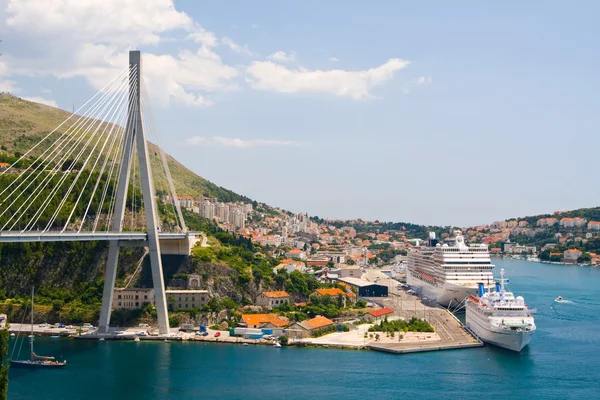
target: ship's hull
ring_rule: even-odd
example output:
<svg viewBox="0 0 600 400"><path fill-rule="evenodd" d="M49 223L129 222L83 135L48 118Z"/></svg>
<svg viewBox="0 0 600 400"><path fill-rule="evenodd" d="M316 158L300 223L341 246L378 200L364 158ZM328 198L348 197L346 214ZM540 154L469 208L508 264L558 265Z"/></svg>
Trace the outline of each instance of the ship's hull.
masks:
<svg viewBox="0 0 600 400"><path fill-rule="evenodd" d="M9 365L13 368L25 368L29 369L38 368L61 368L65 366L67 362L54 362L52 363L35 361L25 360L11 360Z"/></svg>
<svg viewBox="0 0 600 400"><path fill-rule="evenodd" d="M478 337L484 342L490 344L517 352L519 352L530 343L534 331L518 330L506 330L498 331L493 329L478 318L473 318L470 314L471 312L467 306L466 315L466 326Z"/></svg>
<svg viewBox="0 0 600 400"><path fill-rule="evenodd" d="M458 285L447 282L437 285L435 285L417 278L409 272L407 274L407 284L423 295L445 307L453 306L457 306L463 303L465 299L470 295L476 296L478 292L478 287L471 287Z"/></svg>

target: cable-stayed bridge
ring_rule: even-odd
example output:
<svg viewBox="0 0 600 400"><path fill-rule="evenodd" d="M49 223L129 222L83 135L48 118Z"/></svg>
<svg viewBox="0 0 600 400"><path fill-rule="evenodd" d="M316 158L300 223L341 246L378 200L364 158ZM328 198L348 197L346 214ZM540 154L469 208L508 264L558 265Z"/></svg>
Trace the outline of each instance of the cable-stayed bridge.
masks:
<svg viewBox="0 0 600 400"><path fill-rule="evenodd" d="M52 131L46 134L0 173L0 242L41 242L107 240L109 244L99 331L108 332L120 246L148 246L160 334L168 333L168 315L161 258L161 246L167 252L188 253L198 233L188 231L179 204L165 155L162 151L142 77L142 59L139 51L130 51L129 64L87 102Z"/></svg>

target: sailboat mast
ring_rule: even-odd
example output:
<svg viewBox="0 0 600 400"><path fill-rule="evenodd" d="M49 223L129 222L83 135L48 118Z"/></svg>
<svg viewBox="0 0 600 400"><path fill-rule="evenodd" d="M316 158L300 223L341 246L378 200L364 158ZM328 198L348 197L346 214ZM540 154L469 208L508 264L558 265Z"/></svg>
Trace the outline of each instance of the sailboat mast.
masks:
<svg viewBox="0 0 600 400"><path fill-rule="evenodd" d="M31 336L30 340L31 348L31 352L32 354L34 350L33 348L34 344L33 343L34 339L33 335L34 325L34 287L32 287L32 302L31 321Z"/></svg>

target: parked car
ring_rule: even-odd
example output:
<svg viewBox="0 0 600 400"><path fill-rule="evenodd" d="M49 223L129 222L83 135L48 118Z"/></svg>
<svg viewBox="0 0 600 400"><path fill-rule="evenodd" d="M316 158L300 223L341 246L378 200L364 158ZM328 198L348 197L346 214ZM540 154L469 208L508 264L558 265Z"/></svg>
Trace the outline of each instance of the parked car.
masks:
<svg viewBox="0 0 600 400"><path fill-rule="evenodd" d="M204 332L197 331L195 334L198 336L208 336L208 332L204 331Z"/></svg>
<svg viewBox="0 0 600 400"><path fill-rule="evenodd" d="M67 329L75 329L75 326L71 325L68 325L64 327Z"/></svg>
<svg viewBox="0 0 600 400"><path fill-rule="evenodd" d="M139 328L149 328L149 325L144 323L140 323L139 326Z"/></svg>
<svg viewBox="0 0 600 400"><path fill-rule="evenodd" d="M124 333L124 331L122 330L115 330L113 333L117 335Z"/></svg>
<svg viewBox="0 0 600 400"><path fill-rule="evenodd" d="M92 329L95 327L92 324L88 323L83 323L83 325L81 325L85 328Z"/></svg>
<svg viewBox="0 0 600 400"><path fill-rule="evenodd" d="M136 336L147 336L147 333L144 331L138 331L137 333L136 331Z"/></svg>
<svg viewBox="0 0 600 400"><path fill-rule="evenodd" d="M44 328L49 327L49 324L45 323L43 323L39 325L40 328Z"/></svg>
<svg viewBox="0 0 600 400"><path fill-rule="evenodd" d="M65 325L63 323L59 322L60 323L57 323L53 326L56 328L65 328Z"/></svg>
<svg viewBox="0 0 600 400"><path fill-rule="evenodd" d="M221 334L221 332L219 331L217 331L214 336L217 337L219 337Z"/></svg>

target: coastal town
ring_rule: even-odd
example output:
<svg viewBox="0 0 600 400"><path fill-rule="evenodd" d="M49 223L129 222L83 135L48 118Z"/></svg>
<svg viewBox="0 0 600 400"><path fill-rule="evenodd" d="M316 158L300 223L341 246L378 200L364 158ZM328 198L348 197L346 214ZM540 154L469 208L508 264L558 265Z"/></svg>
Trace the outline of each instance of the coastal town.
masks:
<svg viewBox="0 0 600 400"><path fill-rule="evenodd" d="M332 260L335 264L366 265L382 265L391 261L393 257L403 255L423 237L410 236L415 233L401 224L394 224L396 229L389 229L389 224L358 219L348 220L324 220L312 218L305 214L294 213L262 204L238 203L223 203L207 197L195 199L191 196L180 196L179 201L182 207L207 219L215 221L219 228L249 239L276 255L284 254L289 265L301 266L289 260L296 259L304 261L307 266L323 266ZM461 229L467 242L488 244L492 254L515 256L541 256L541 260L574 264L598 265L600 261L600 234L600 218L594 220L578 217L560 217L566 212L556 211L552 217L531 217L498 221L485 225L462 227L450 227L441 233L438 227L432 227L444 238L449 237L454 229ZM536 237L544 240L543 245L528 244L535 241ZM585 251L588 243L596 243L592 251ZM519 244L518 239L527 240L527 244Z"/></svg>

